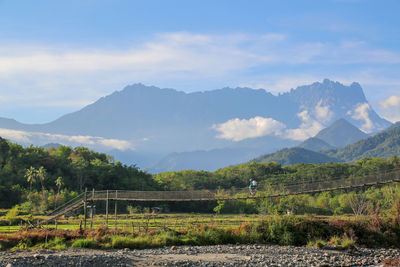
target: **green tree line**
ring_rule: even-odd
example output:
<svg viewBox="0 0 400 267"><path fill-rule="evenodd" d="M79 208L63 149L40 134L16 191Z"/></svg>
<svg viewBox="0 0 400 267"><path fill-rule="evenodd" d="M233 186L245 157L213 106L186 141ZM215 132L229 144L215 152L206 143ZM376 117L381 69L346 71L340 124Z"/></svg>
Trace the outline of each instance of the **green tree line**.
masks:
<svg viewBox="0 0 400 267"><path fill-rule="evenodd" d="M25 147L10 142L0 137L0 208L10 208L17 204L30 206L25 208L30 210L39 206L42 211L59 205L81 192L86 188L100 190L200 190L204 189L217 190L240 189L247 187L250 178L256 179L258 183L260 192L268 190L271 185L327 180L342 177L350 178L375 173L392 171L400 168L400 159L396 157L386 159L378 158L364 158L353 163L297 164L286 166L273 162L253 162L231 166L219 169L213 172L189 170L166 172L154 175L141 170L134 165L129 166L113 160L109 155L92 151L84 147L73 148L65 146L47 149L33 146ZM281 213L285 212L331 214L356 213L351 207L351 199L357 202L357 197L368 191L363 190L353 196L348 192L334 192L305 196L289 197L272 200L268 199L261 201L250 200L246 201L203 203L188 203L184 205L175 203L169 203L170 210L179 211L195 211L213 212L214 207L216 212L224 212L247 213L252 212ZM391 204L382 204L385 194L380 191L375 191L367 196L368 208L376 207L377 203L385 209L396 201L391 199ZM391 187L390 192L398 189ZM157 206L162 203L152 203ZM374 188L370 190L382 190Z"/></svg>

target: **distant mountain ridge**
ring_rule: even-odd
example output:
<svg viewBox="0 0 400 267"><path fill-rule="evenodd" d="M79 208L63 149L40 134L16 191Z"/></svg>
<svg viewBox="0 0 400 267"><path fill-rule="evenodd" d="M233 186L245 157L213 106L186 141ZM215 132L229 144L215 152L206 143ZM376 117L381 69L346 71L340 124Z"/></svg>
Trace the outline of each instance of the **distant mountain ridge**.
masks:
<svg viewBox="0 0 400 267"><path fill-rule="evenodd" d="M251 161L258 162L277 162L283 165L292 165L300 163L308 163L317 164L331 162L339 162L339 160L335 158L329 156L322 153L317 152L298 147L288 148L283 149L271 154L263 155Z"/></svg>
<svg viewBox="0 0 400 267"><path fill-rule="evenodd" d="M261 161L276 161L286 165L301 163L316 163L339 162L353 162L362 158L369 157L379 157L386 158L396 156L400 156L400 125L393 127L393 126L384 131L380 132L373 136L361 140L340 149L332 149L321 151L312 151L307 149L296 147L284 149L271 154L266 154L254 159L254 161L260 162Z"/></svg>
<svg viewBox="0 0 400 267"><path fill-rule="evenodd" d="M116 147L121 150L117 154L129 164L141 163L157 167L149 162L159 162L164 157L174 152L185 153L181 164L177 163L181 168L186 168L191 151L208 151L210 159L204 153L203 162L219 161L221 165L228 162L219 159L223 155L212 152L216 150L227 151L226 157L237 152L231 151L250 150L262 153L268 153L286 146L298 144L300 138L269 131L263 132L259 136L238 141L227 138L217 137L222 135L215 126L227 123L236 123L235 127L247 126L252 118L258 117L279 123L283 127L283 131L293 129L292 133L297 133L311 121L315 121L323 127L340 118L344 118L359 128L365 127L365 122L356 115L360 106L368 104L361 87L356 83L346 86L326 79L322 83L318 82L305 86L301 86L286 93L275 96L262 89L255 90L248 88L226 88L210 91L187 93L171 89L162 89L141 84L133 84L102 98L78 111L65 115L50 123L33 125L23 124L7 119L0 119L0 128L11 129L30 132L39 132L51 135L85 136L108 139L104 141L100 140L102 145L113 144L120 140L131 144L124 153L121 143ZM367 106L362 110L371 122L369 131L378 131L389 126L391 123L379 117L372 108ZM243 153L243 157L232 159L233 164L237 160L248 161L248 154ZM54 142L63 143L57 140L48 140L36 145ZM210 170L212 164L203 164L198 165ZM29 135L26 135L31 143L39 142ZM193 152L193 161L198 156ZM239 130L248 131L252 127ZM144 161L141 155L147 155ZM74 140L80 140L85 138L74 138ZM180 157L174 157L178 162ZM92 145L94 149L101 149Z"/></svg>

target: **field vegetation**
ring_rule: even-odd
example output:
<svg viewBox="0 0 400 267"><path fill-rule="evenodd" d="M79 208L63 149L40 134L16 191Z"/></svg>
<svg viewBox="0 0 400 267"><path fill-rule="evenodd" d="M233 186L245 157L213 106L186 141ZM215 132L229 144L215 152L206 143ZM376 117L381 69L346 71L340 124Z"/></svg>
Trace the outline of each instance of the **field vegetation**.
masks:
<svg viewBox="0 0 400 267"><path fill-rule="evenodd" d="M318 218L310 216L291 216L287 215L281 216L267 216L256 222L242 222L239 226L219 227L219 223L194 225L188 223L185 228L177 230L166 227L157 229L143 229L139 231L130 232L119 229L107 228L101 225L92 230L51 230L47 229L22 231L8 235L0 235L0 245L2 249L26 249L47 248L51 249L82 248L124 248L139 249L178 245L204 245L227 244L245 244L262 243L285 245L307 245L321 248L328 246L338 249L351 249L356 245L372 247L398 247L400 243L400 235L399 216L391 218L368 217L346 218L338 218L334 217Z"/></svg>
<svg viewBox="0 0 400 267"><path fill-rule="evenodd" d="M188 244L197 245L237 243L268 243L297 245L351 247L355 244L369 246L398 246L400 242L399 212L400 208L400 187L395 184L349 191L341 190L315 194L248 200L174 203L118 202L118 220L110 215L107 222L104 214L105 208L104 203L97 203L92 230L83 231L81 211L59 220L48 228L25 231L45 216L46 212L52 210L80 194L86 188L100 190L115 190L119 189L147 191L152 190L217 190L222 197L229 190L238 190L236 196L248 196L247 192L239 190L248 187L249 177L258 180L258 195L271 193L272 186L308 182L327 181L342 177L349 179L370 174L400 170L400 159L396 157L386 159L374 158L364 158L353 163L300 164L285 166L275 162L249 163L226 167L213 172L188 170L176 172L168 172L152 175L133 166L128 166L114 160L106 154L94 152L82 147L73 148L62 146L57 148L23 147L0 138L0 230L2 234L0 244L2 249L83 247L116 248L122 247L139 248ZM163 212L157 215L150 214L151 207L160 207ZM192 214L193 210L202 214Z"/></svg>

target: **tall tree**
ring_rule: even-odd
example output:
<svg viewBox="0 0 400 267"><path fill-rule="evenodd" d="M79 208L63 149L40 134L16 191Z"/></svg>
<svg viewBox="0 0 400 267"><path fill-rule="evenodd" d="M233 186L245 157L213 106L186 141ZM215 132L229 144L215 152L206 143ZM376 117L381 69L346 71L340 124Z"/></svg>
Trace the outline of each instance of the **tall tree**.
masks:
<svg viewBox="0 0 400 267"><path fill-rule="evenodd" d="M39 179L41 183L43 199L45 199L44 190L45 192L44 183L44 182L46 178L47 172L46 174L46 170L42 165L37 171L37 176Z"/></svg>
<svg viewBox="0 0 400 267"><path fill-rule="evenodd" d="M31 194L32 188L32 183L35 183L36 181L37 175L37 171L34 167L30 166L30 168L26 170L25 175L25 179L26 177L27 181L30 185L30 190L29 190Z"/></svg>
<svg viewBox="0 0 400 267"><path fill-rule="evenodd" d="M61 176L60 176L56 179L55 183L58 189L57 195L59 195L60 191L61 188L64 184L63 180Z"/></svg>

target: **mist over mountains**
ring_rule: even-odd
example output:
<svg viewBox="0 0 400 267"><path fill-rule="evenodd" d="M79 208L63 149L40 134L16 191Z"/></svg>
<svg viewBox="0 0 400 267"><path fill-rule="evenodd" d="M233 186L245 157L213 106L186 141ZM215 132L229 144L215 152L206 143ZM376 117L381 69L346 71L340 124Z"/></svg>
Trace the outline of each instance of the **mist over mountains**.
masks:
<svg viewBox="0 0 400 267"><path fill-rule="evenodd" d="M284 147L294 146L315 135L338 119L343 119L355 126L359 135L378 132L392 124L378 116L369 104L360 85L356 83L347 86L326 79L322 82L316 82L310 85L301 86L286 93L275 96L263 89L237 88L226 88L202 92L188 93L138 84L131 85L102 98L78 111L65 115L50 123L32 125L19 123L11 119L0 118L0 135L10 140L25 144L43 145L49 143L58 143L75 146L81 145L112 154L118 160L157 172L168 170L177 170L190 168L211 170L228 165L245 162L259 155L273 152Z"/></svg>

